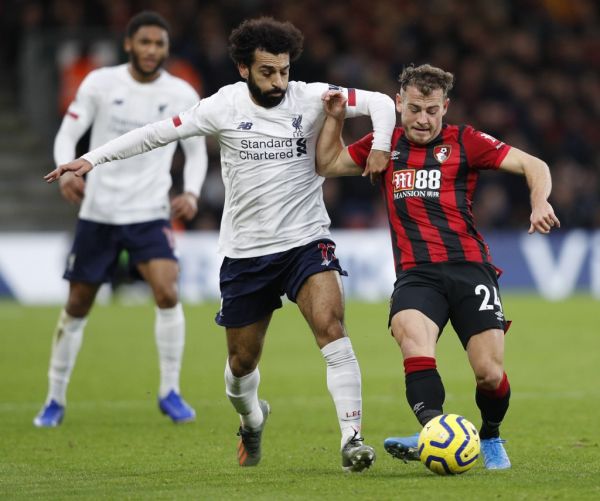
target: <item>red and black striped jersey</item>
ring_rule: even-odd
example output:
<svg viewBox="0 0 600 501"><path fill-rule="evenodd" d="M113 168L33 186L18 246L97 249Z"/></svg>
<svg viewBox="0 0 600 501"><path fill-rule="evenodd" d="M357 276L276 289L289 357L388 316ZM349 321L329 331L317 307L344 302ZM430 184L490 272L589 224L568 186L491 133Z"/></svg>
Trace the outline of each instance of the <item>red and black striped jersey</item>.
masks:
<svg viewBox="0 0 600 501"><path fill-rule="evenodd" d="M392 137L390 167L384 174L382 188L389 219L396 272L421 264L454 261L491 262L489 248L475 227L472 211L472 201L480 169L497 169L510 149L508 145L470 126L444 125L436 139L426 145L418 145L409 141L400 126L396 128ZM349 154L356 164L364 167L371 148L373 134L369 134L348 147Z"/></svg>

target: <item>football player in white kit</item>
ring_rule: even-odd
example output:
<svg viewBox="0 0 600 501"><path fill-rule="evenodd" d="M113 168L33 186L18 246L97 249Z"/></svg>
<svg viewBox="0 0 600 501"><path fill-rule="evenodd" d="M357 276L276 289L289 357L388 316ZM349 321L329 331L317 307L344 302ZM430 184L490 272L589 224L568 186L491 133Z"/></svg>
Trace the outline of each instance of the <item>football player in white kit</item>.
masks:
<svg viewBox="0 0 600 501"><path fill-rule="evenodd" d="M335 86L320 83L288 82L290 65L302 52L303 35L290 23L261 18L243 22L230 36L230 53L244 81L224 87L192 108L169 119L135 130L49 173L45 180L51 182L70 170L79 176L104 162L130 157L181 139L201 135L214 135L220 143L222 175L226 190L218 251L225 256L220 272L221 308L216 317L217 324L225 326L229 356L225 368L226 393L240 417L238 461L241 466L254 466L260 461L262 433L270 410L269 403L258 398L259 374L258 365L266 332L274 310L281 307L281 297L284 293L297 305L310 326L327 364L327 385L334 402L341 431L342 469L352 472L368 469L376 458L373 448L365 444L360 434L362 413L361 376L358 364L344 326L344 302L340 274L345 274L335 255L335 244L330 237L330 221L323 202L322 189L323 178L315 173L315 154L317 139L325 118L323 102ZM394 102L383 94L353 89L341 89L347 98L347 116L370 115L376 135L365 175L376 175L387 168L392 130L395 124Z"/></svg>
<svg viewBox="0 0 600 501"><path fill-rule="evenodd" d="M190 219L196 214L198 196L206 173L207 159L204 137L194 137L180 141L186 157L184 172L184 193L169 201L171 182L170 168L177 143L132 159L115 161L83 178L71 174L60 179L60 191L64 198L81 206L75 237L64 277L70 282L67 304L60 315L53 341L49 372L49 390L46 402L33 423L40 428L58 426L64 417L68 382L80 347L87 318L100 285L112 278L121 251L126 250L132 263L151 287L156 305L155 333L160 367L159 409L177 424L195 420L195 410L180 396L179 379L185 336L185 320L177 289L178 265L174 250L169 217ZM92 71L82 83L64 118L54 143L54 155L57 166L73 160L77 142L91 125L91 148L97 147L128 131L187 109L199 101L197 93L184 81L171 75L161 68L169 49L168 24L159 14L147 11L134 16L128 24L124 47L129 56L129 63Z"/></svg>

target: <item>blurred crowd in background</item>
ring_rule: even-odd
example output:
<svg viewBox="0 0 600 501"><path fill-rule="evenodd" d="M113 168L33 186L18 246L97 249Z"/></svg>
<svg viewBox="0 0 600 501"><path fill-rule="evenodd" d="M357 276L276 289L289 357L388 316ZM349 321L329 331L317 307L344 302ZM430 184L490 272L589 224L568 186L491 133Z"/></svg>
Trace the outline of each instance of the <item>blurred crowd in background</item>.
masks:
<svg viewBox="0 0 600 501"><path fill-rule="evenodd" d="M142 9L157 10L172 24L170 71L188 80L205 96L240 78L226 51L229 32L245 18L267 15L294 23L305 35L305 52L291 68L292 80L316 81L380 91L394 97L398 90L397 78L404 65L430 63L456 74L447 121L451 123L467 123L545 160L551 168L554 185L551 201L564 227L600 228L600 25L600 2L596 0L369 0L240 0L90 0L26 0L0 3L0 54L7 70L17 67L26 35L39 32L78 33L74 43L66 43L54 54L59 82L56 99L56 127L82 77L94 67L126 60L119 46L129 17ZM528 192L524 178L488 172L482 174L474 209L476 220L480 228L527 229L529 214ZM334 228L365 228L388 224L378 187L374 187L364 178L326 180L323 190ZM223 197L217 144L209 141L210 165L198 216L189 227L196 229L218 229ZM368 119L348 120L344 138L350 143L371 130ZM81 40L81 31L109 33L115 43L93 45L93 40ZM182 163L179 157L174 172L177 184Z"/></svg>

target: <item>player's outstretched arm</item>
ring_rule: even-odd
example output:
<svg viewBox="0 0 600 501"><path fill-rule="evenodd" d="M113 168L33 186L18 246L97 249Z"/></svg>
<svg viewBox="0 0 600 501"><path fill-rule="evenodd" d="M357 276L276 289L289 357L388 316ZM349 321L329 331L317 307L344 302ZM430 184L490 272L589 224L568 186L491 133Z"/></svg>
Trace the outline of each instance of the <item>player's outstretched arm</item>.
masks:
<svg viewBox="0 0 600 501"><path fill-rule="evenodd" d="M59 179L64 173L69 172L73 172L75 176L80 177L84 175L88 172L92 170L93 166L90 162L82 158L77 159L72 161L65 164L61 165L49 173L44 176L44 180L49 183L51 183Z"/></svg>
<svg viewBox="0 0 600 501"><path fill-rule="evenodd" d="M82 176L96 166L103 163L128 158L166 145L173 141L194 135L194 127L188 127L187 130L178 133L177 128L181 123L180 119L168 119L138 128L128 132L87 153L80 158L68 163L61 165L53 171L47 174L44 178L47 182L52 182L59 178L65 172L72 171L77 176Z"/></svg>
<svg viewBox="0 0 600 501"><path fill-rule="evenodd" d="M530 190L530 201L532 210L530 218L530 223L529 234L536 232L547 234L554 228L560 228L560 221L555 215L553 207L548 201L551 192L552 184L550 172L547 164L540 159L516 148L512 147L500 165L500 169L525 176Z"/></svg>

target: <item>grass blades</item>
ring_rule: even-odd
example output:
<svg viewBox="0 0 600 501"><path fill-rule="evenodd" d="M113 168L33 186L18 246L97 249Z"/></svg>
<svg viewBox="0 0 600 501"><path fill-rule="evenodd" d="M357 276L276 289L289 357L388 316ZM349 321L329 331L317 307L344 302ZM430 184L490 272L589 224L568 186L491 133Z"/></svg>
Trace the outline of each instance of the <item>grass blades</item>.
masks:
<svg viewBox="0 0 600 501"><path fill-rule="evenodd" d="M153 306L97 306L92 312L69 391L65 421L58 429L42 430L33 427L32 420L45 399L51 336L60 310L55 307L28 307L0 302L0 499L348 499L556 499L600 499L600 432L600 391L597 382L600 347L598 302L581 295L560 303L549 303L533 296L504 295L506 316L514 321L506 340L506 368L512 387L511 407L501 432L514 468L507 471L486 471L480 462L464 476L437 477L419 463L405 464L388 456L381 445L386 436L415 433L418 425L405 400L402 362L399 350L387 330L387 305L348 303L346 323L363 372L363 434L379 455L373 468L360 476L344 474L340 468L339 433L334 408L325 385L325 365L311 334L294 304L287 304L274 315L261 362L260 396L270 401L273 411L264 435L262 464L255 468L239 468L236 461L238 419L225 396L223 374L226 355L224 331L212 322L218 305L186 306L187 340L181 386L184 397L197 409L197 422L176 427L157 408L158 365L153 333ZM473 376L458 340L449 326L439 342L438 365L447 393L445 412L460 413L479 426L479 415L475 405Z"/></svg>

